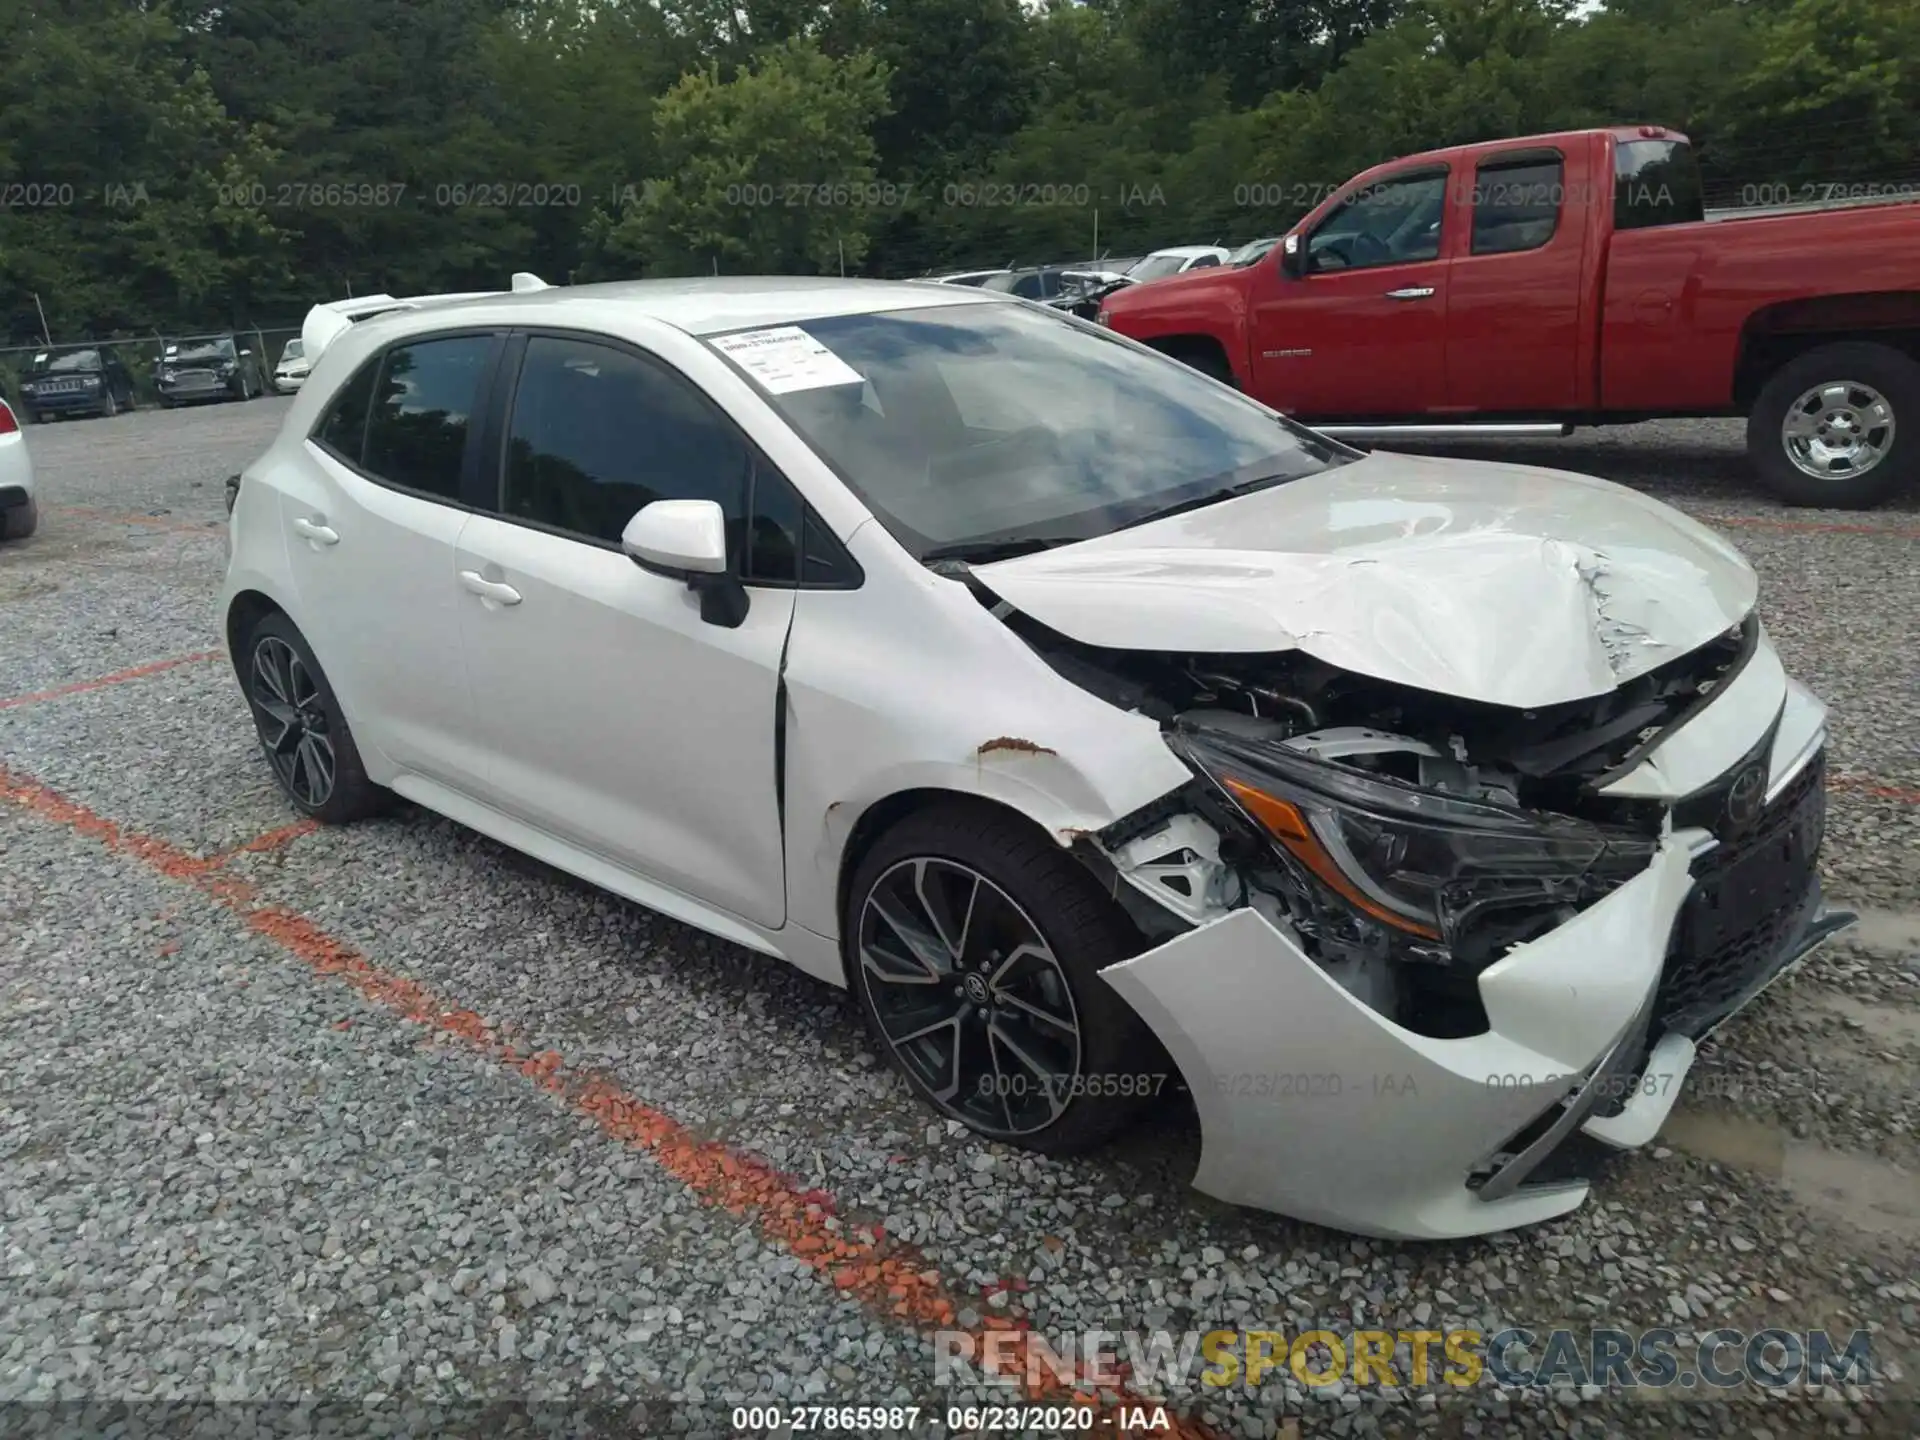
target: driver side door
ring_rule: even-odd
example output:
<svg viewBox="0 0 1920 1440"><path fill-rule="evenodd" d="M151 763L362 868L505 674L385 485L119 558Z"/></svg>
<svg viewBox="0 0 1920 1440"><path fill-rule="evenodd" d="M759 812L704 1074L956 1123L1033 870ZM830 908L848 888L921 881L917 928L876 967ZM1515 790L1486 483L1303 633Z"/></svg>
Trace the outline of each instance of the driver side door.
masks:
<svg viewBox="0 0 1920 1440"><path fill-rule="evenodd" d="M1277 408L1306 419L1415 416L1444 409L1446 398L1446 246L1448 169L1429 166L1378 177L1361 186L1325 215L1304 238L1309 269L1298 279L1283 273L1277 252L1264 260L1252 307L1254 393Z"/></svg>

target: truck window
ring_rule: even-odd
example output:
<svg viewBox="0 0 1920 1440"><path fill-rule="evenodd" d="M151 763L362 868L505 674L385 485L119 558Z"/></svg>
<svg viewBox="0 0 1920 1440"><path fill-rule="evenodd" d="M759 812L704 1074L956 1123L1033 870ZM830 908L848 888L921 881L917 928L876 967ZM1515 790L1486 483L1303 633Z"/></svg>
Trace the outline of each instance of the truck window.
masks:
<svg viewBox="0 0 1920 1440"><path fill-rule="evenodd" d="M1616 180L1614 229L1625 230L1703 221L1704 207L1698 164L1688 143L1670 140L1635 140L1615 143Z"/></svg>
<svg viewBox="0 0 1920 1440"><path fill-rule="evenodd" d="M1307 244L1310 272L1365 268L1434 260L1439 258L1445 206L1447 171L1433 170L1381 178L1354 192L1318 226Z"/></svg>
<svg viewBox="0 0 1920 1440"><path fill-rule="evenodd" d="M1541 248L1555 235L1564 191L1564 164L1560 158L1535 157L1527 160L1486 163L1479 168L1473 201L1471 253L1475 255L1521 252Z"/></svg>

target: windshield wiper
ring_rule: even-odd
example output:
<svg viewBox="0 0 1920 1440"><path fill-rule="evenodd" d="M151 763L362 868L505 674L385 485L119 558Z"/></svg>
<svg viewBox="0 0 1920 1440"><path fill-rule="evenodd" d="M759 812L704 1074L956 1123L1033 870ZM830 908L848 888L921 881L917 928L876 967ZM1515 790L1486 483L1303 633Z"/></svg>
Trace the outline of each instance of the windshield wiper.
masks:
<svg viewBox="0 0 1920 1440"><path fill-rule="evenodd" d="M966 541L936 546L922 553L919 557L923 563L930 564L942 561L959 561L969 563L985 563L1019 556L1076 542L1085 537L1058 536L1054 537L1022 537L1006 539Z"/></svg>

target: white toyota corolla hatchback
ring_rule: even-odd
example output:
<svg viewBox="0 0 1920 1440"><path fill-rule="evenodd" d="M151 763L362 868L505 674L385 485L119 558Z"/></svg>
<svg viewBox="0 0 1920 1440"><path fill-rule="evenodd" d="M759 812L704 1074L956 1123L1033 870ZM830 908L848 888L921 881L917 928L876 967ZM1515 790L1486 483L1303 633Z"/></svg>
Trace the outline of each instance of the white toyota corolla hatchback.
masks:
<svg viewBox="0 0 1920 1440"><path fill-rule="evenodd" d="M1579 1205L1588 1151L1647 1142L1677 1099L1699 1040L1850 918L1824 909L1814 867L1823 819L1824 706L1786 674L1755 613L1755 575L1722 539L1680 513L1611 483L1517 466L1357 454L1130 340L1021 301L947 286L811 280L663 281L556 290L517 276L515 294L412 300L356 325L317 309L305 336L313 368L277 439L236 487L223 623L269 764L296 807L329 823L369 815L393 792L633 900L852 989L890 1059L927 1103L989 1137L1058 1153L1093 1145L1158 1094L1189 1091L1204 1141L1195 1185L1216 1196L1375 1235L1440 1238L1527 1224Z"/></svg>

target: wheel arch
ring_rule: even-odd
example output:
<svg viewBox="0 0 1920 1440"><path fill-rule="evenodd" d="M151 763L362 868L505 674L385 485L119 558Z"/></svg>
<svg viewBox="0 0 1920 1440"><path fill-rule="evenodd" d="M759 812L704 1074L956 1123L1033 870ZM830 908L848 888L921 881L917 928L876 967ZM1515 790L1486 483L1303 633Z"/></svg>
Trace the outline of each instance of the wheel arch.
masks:
<svg viewBox="0 0 1920 1440"><path fill-rule="evenodd" d="M1743 325L1734 374L1733 401L1742 412L1749 410L1772 375L1801 354L1822 346L1847 341L1884 344L1920 361L1920 290L1857 293L1781 302L1755 310Z"/></svg>
<svg viewBox="0 0 1920 1440"><path fill-rule="evenodd" d="M1068 838L1052 832L1033 814L998 796L976 790L930 785L921 785L888 793L871 801L853 818L840 847L835 883L835 912L839 925L839 949L844 973L852 930L850 911L852 881L869 853L882 837L913 814L948 805L993 811L1054 844L1063 846Z"/></svg>
<svg viewBox="0 0 1920 1440"><path fill-rule="evenodd" d="M246 636L260 620L273 613L287 614L285 607L261 590L253 588L242 588L231 597L226 608L224 624L227 649L237 669L240 662L240 652Z"/></svg>
<svg viewBox="0 0 1920 1440"><path fill-rule="evenodd" d="M1157 336L1141 341L1152 349L1217 378L1225 378L1235 385L1243 385L1243 380L1233 363L1229 347L1217 336L1207 333L1188 332Z"/></svg>

